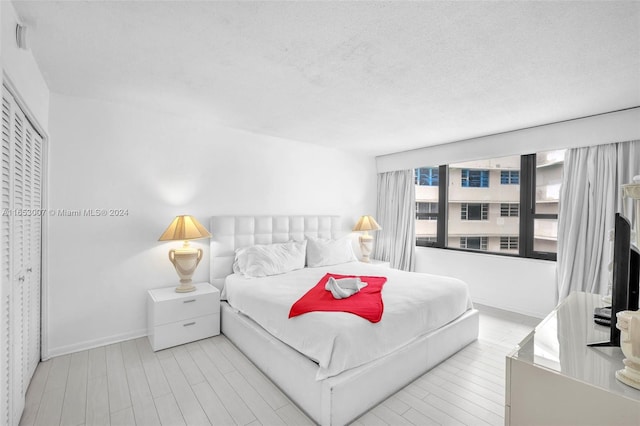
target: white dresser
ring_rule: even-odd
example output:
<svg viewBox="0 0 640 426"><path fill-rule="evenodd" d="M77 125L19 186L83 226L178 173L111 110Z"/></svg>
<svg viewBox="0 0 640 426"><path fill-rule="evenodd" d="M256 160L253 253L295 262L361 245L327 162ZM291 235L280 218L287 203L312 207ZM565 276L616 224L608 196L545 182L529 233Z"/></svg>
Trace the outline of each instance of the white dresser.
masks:
<svg viewBox="0 0 640 426"><path fill-rule="evenodd" d="M187 293L177 293L174 287L148 290L148 336L152 347L155 351L209 337L220 334L220 294L218 289L208 283L197 283L195 291Z"/></svg>
<svg viewBox="0 0 640 426"><path fill-rule="evenodd" d="M600 296L586 293L572 293L566 300L541 322L531 334L524 339L506 359L506 381L505 424L513 425L640 425L640 391L619 382L615 377L615 371L623 368L623 355L620 347L588 347L587 343L608 341L609 328L593 323L593 309L603 305Z"/></svg>

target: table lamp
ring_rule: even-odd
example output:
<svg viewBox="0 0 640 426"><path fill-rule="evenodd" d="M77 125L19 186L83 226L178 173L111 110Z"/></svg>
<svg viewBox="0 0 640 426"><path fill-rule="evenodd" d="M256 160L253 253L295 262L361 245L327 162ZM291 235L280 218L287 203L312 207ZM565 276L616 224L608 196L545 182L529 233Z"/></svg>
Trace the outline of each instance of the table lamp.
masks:
<svg viewBox="0 0 640 426"><path fill-rule="evenodd" d="M361 217L353 229L353 231L364 231L364 234L359 237L360 248L362 253L362 257L361 261L366 263L370 262L369 256L372 250L373 236L369 235L367 231L374 231L382 229L372 216L366 215Z"/></svg>
<svg viewBox="0 0 640 426"><path fill-rule="evenodd" d="M189 240L208 238L212 236L194 217L187 215L182 215L176 217L160 237L158 241L184 241L182 248L169 250L169 258L176 270L180 278L180 285L174 290L181 293L195 291L191 278L203 255L202 249L197 249L190 247Z"/></svg>

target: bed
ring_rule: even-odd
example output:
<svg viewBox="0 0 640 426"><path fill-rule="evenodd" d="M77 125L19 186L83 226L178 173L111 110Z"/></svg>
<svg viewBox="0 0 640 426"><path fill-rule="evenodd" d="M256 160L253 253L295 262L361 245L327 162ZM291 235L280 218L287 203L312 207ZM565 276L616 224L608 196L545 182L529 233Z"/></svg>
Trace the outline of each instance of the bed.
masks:
<svg viewBox="0 0 640 426"><path fill-rule="evenodd" d="M234 250L259 244L270 244L318 238L336 239L347 233L338 216L217 216L211 218L211 283L223 291L224 300L221 304L221 331L268 377L315 422L324 425L342 425L348 423L477 338L478 332L478 312L472 308L465 284L451 278L405 272L355 262L297 270L282 275L248 279L233 273ZM381 322L374 324L348 313L336 312L313 312L291 319L282 316L284 310L326 273L386 276L388 281L382 291L385 308ZM412 301L421 299L421 293L432 294L432 304L427 307ZM346 329L345 334L328 334L322 327ZM417 308L405 314L402 305L413 305ZM355 347L367 347L366 351L354 351Z"/></svg>

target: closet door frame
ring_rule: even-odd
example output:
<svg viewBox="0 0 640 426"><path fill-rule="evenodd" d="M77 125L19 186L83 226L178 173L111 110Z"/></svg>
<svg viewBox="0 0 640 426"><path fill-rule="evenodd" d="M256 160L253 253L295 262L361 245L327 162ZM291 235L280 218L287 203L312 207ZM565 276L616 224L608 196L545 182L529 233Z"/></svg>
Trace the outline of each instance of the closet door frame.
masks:
<svg viewBox="0 0 640 426"><path fill-rule="evenodd" d="M41 233L40 298L40 357L42 361L49 359L49 331L48 322L49 317L48 313L49 309L48 284L48 238L49 214L42 215ZM2 77L2 84L7 91L11 94L29 122L42 138L42 167L41 171L42 175L41 190L41 208L47 212L49 208L48 198L49 162L48 157L49 147L49 138L43 127L37 119L7 74L3 70Z"/></svg>

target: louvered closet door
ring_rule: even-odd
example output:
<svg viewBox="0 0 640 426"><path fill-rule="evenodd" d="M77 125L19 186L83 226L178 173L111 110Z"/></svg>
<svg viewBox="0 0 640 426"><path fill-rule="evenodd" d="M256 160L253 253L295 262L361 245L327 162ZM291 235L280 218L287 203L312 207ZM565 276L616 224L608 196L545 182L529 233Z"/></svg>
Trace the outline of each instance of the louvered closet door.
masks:
<svg viewBox="0 0 640 426"><path fill-rule="evenodd" d="M42 139L28 120L12 96L3 87L2 122L3 131L2 140L2 208L2 293L3 313L1 321L3 342L9 342L7 350L3 351L0 360L3 387L0 417L4 424L17 425L23 411L27 387L40 358L40 316L41 216L37 213L41 208L42 180Z"/></svg>
<svg viewBox="0 0 640 426"><path fill-rule="evenodd" d="M24 370L26 374L25 379L27 383L33 375L40 360L41 318L41 259L42 217L39 213L42 209L42 137L29 125L27 133L29 140L30 171L29 175L30 197L30 204L32 212L39 212L29 216L29 253L27 269L28 285L28 326L27 365Z"/></svg>
<svg viewBox="0 0 640 426"><path fill-rule="evenodd" d="M11 274L11 217L8 213L12 203L11 179L12 171L11 127L11 108L9 99L2 97L2 166L2 213L0 217L1 227L1 237L0 244L1 256L0 295L1 299L0 314L0 336L2 344L0 352L0 424L5 425L11 424L11 409L10 405L11 395L11 366L10 362L12 346L6 343L10 341L12 335L11 330L12 324L11 319L11 287L12 283Z"/></svg>
<svg viewBox="0 0 640 426"><path fill-rule="evenodd" d="M40 198L36 195L35 152L36 138L37 134L29 122L25 120L24 133L24 150L23 154L24 178L24 204L27 214L23 216L24 236L24 280L22 284L23 300L23 380L25 391L39 360L40 318L39 290L40 286L39 272L40 256L40 247L39 240L36 236L41 225L39 213L40 207Z"/></svg>
<svg viewBox="0 0 640 426"><path fill-rule="evenodd" d="M12 366L12 405L13 419L19 419L24 407L26 388L24 380L24 369L26 365L24 347L24 340L28 331L25 328L24 318L27 307L25 300L25 288L26 284L25 262L27 254L26 248L25 217L20 214L13 214L11 246L12 268L12 304L11 308L12 336L10 340L12 348L11 360ZM12 211L16 212L25 209L25 148L25 121L24 114L15 105L15 100L11 110L13 122L12 134L13 160L13 198Z"/></svg>

